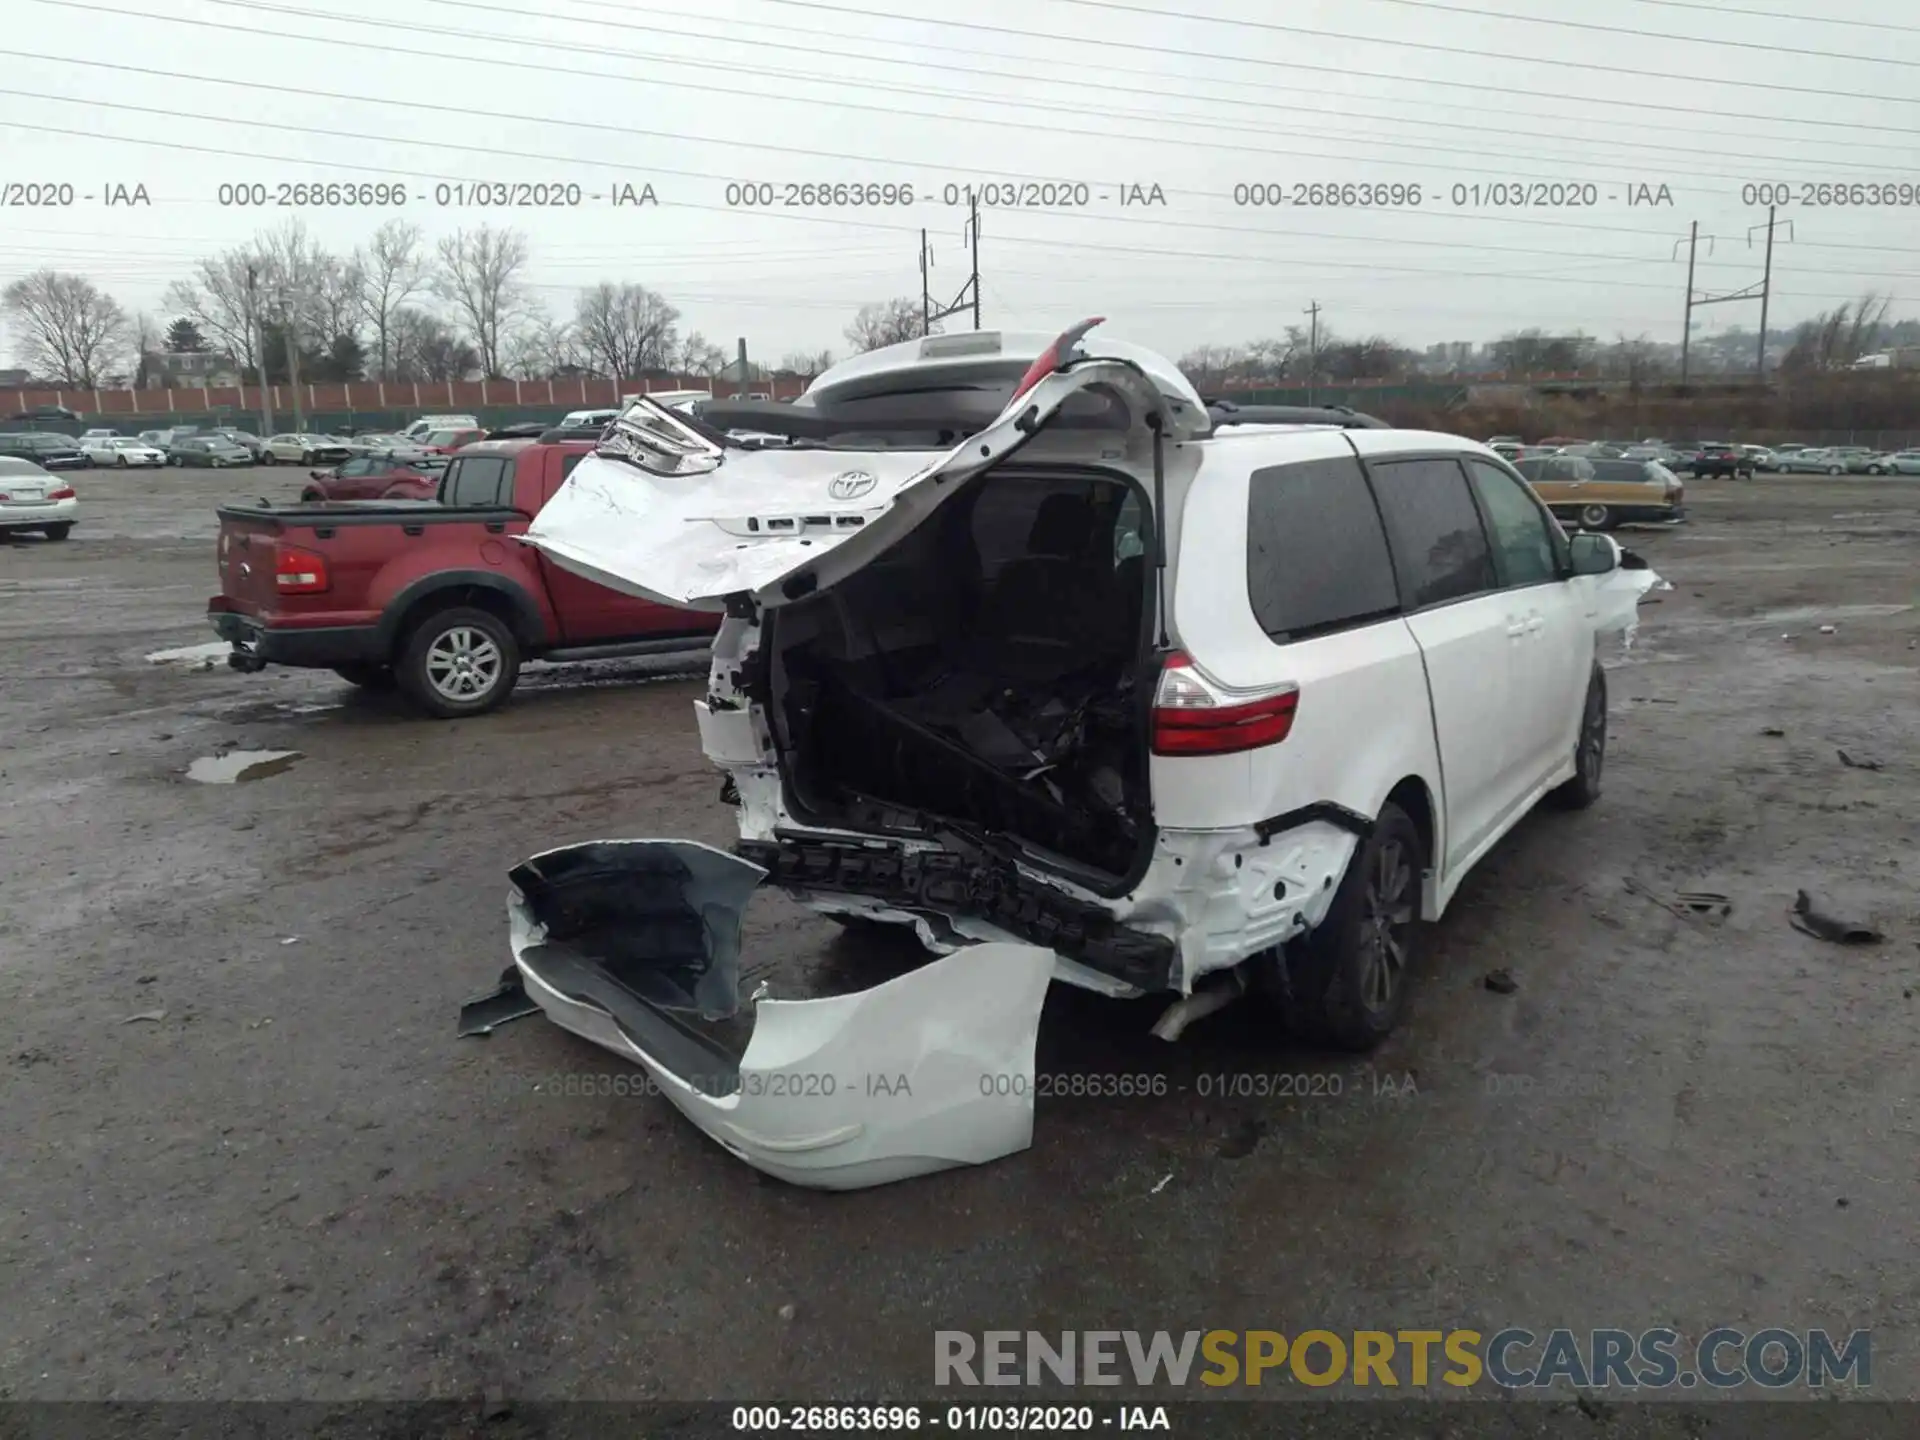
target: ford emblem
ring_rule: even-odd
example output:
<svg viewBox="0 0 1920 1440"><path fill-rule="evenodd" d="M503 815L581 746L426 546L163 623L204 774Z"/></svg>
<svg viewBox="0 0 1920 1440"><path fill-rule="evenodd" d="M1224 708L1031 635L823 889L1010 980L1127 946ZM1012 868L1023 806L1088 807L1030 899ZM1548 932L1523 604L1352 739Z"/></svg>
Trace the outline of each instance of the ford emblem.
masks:
<svg viewBox="0 0 1920 1440"><path fill-rule="evenodd" d="M831 497L838 500L850 500L858 498L870 492L877 483L877 477L870 473L860 470L850 470L834 477L829 487Z"/></svg>

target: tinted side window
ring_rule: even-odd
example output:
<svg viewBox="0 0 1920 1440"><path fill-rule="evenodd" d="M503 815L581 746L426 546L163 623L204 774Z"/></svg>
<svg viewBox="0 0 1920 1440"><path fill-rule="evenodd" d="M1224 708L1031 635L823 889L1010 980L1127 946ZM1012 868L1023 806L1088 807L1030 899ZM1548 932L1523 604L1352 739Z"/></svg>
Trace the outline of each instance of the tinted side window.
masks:
<svg viewBox="0 0 1920 1440"><path fill-rule="evenodd" d="M1399 604L1392 561L1376 505L1357 460L1347 456L1261 469L1251 475L1248 523L1248 591L1255 617L1271 637L1280 642L1396 611Z"/></svg>
<svg viewBox="0 0 1920 1440"><path fill-rule="evenodd" d="M1531 585L1558 579L1558 567L1546 516L1520 482L1486 462L1468 458L1466 462L1474 489L1481 501L1499 556L1503 582L1510 587Z"/></svg>
<svg viewBox="0 0 1920 1440"><path fill-rule="evenodd" d="M477 456L463 458L450 467L447 488L448 504L459 507L492 507L501 503L500 494L504 480L509 471L509 461L500 457Z"/></svg>
<svg viewBox="0 0 1920 1440"><path fill-rule="evenodd" d="M1432 606L1497 588L1490 548L1463 471L1455 460L1444 458L1375 462L1370 469L1388 530L1405 600L1409 606Z"/></svg>

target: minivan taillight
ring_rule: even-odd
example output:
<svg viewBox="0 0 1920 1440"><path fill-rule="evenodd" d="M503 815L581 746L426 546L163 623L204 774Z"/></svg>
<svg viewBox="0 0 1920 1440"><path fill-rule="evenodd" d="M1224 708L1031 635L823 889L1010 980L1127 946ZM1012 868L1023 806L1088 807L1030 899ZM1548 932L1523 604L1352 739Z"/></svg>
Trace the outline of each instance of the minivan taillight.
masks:
<svg viewBox="0 0 1920 1440"><path fill-rule="evenodd" d="M1153 704L1151 749L1156 755L1189 757L1240 753L1278 743L1289 735L1298 706L1299 693L1294 686L1247 701L1223 695L1201 677L1186 654L1175 651L1165 661Z"/></svg>
<svg viewBox="0 0 1920 1440"><path fill-rule="evenodd" d="M314 552L280 542L275 548L275 572L277 589L283 594L307 594L324 592L330 588L330 579L325 558Z"/></svg>

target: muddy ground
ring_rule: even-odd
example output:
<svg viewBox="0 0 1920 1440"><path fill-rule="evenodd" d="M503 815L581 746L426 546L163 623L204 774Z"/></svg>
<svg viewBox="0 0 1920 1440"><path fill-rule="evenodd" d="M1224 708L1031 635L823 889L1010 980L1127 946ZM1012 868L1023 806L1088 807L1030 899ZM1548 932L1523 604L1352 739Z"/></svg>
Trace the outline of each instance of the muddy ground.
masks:
<svg viewBox="0 0 1920 1440"><path fill-rule="evenodd" d="M1556 1327L1872 1327L1874 1391L1920 1396L1919 1052L1920 746L1916 592L1920 483L1803 477L1692 486L1693 524L1624 537L1672 581L1614 668L1607 794L1590 813L1534 815L1481 867L1432 936L1407 1025L1367 1066L1281 1043L1252 1006L1206 1020L1174 1047L1146 1035L1157 1008L1056 993L1041 1032L1041 1071L1165 1076L1162 1097L1043 1100L1031 1151L986 1167L843 1196L766 1183L653 1098L571 1094L547 1077L616 1074L619 1063L535 1018L483 1040L455 1039L455 1011L506 964L506 870L540 848L602 836L734 836L696 741L688 666L639 663L531 674L502 714L448 725L415 719L324 674L149 665L147 652L204 641L216 499L292 495L283 472L83 478L84 518L69 543L0 543L0 1096L0 1395L17 1398L527 1397L792 1399L927 1394L935 1329ZM888 964L771 895L751 915L749 949L797 984L809 968ZM1798 887L1819 887L1887 932L1880 946L1825 945L1787 925ZM196 785L182 772L223 745L302 752L282 774L234 786ZM1218 1098L1211 1076L1338 1074L1338 1098ZM1690 890L1729 896L1726 920L1677 916L1657 901ZM1482 977L1504 966L1519 989L1492 994Z"/></svg>

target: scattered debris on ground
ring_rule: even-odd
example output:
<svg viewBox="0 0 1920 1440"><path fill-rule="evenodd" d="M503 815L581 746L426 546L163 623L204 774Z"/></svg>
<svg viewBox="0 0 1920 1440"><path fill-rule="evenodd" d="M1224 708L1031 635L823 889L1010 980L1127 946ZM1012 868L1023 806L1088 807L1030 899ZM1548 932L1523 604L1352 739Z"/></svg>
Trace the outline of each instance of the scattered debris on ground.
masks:
<svg viewBox="0 0 1920 1440"><path fill-rule="evenodd" d="M1798 893L1790 920L1794 927L1814 937L1840 944L1871 944L1880 942L1884 938L1880 932L1863 922L1841 918L1823 896L1803 889Z"/></svg>
<svg viewBox="0 0 1920 1440"><path fill-rule="evenodd" d="M1500 968L1487 973L1482 980L1484 988L1497 994L1508 995L1515 993L1518 988L1517 981L1506 968Z"/></svg>
<svg viewBox="0 0 1920 1440"><path fill-rule="evenodd" d="M1871 771L1877 771L1882 769L1882 763L1876 759L1864 758L1857 758L1851 755L1844 749L1840 749L1835 752L1841 762L1845 767Z"/></svg>
<svg viewBox="0 0 1920 1440"><path fill-rule="evenodd" d="M130 1024L141 1022L156 1023L164 1021L169 1013L165 1008L137 1013L129 1016L119 1023Z"/></svg>

